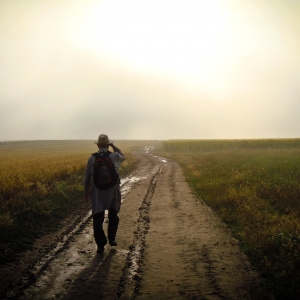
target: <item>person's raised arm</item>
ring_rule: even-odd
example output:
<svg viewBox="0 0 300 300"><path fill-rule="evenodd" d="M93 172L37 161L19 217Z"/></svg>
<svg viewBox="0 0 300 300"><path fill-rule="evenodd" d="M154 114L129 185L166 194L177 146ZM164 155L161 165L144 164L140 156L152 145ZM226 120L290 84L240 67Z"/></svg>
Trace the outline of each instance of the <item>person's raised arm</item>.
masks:
<svg viewBox="0 0 300 300"><path fill-rule="evenodd" d="M112 143L110 144L109 144L112 148L114 151L115 152L119 153L120 155L124 156L124 155L121 150Z"/></svg>

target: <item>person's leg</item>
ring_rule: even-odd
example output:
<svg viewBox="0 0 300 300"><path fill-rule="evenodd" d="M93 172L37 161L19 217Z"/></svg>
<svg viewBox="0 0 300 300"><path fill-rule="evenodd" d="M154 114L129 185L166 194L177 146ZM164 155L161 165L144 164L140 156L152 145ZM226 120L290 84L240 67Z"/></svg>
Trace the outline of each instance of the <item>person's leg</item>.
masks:
<svg viewBox="0 0 300 300"><path fill-rule="evenodd" d="M95 241L99 249L104 249L104 247L107 243L107 239L104 232L103 227L104 218L105 214L105 211L98 213L93 215L93 223L94 235Z"/></svg>
<svg viewBox="0 0 300 300"><path fill-rule="evenodd" d="M110 245L115 246L117 245L115 241L117 231L119 222L118 212L111 208L110 210L109 208L108 217L109 221L108 226L108 238Z"/></svg>

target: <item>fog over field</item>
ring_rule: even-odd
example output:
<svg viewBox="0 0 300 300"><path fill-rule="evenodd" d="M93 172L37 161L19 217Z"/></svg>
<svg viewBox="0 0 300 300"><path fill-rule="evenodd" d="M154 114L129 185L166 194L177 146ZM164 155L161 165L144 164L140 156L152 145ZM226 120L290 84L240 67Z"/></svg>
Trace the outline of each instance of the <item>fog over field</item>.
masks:
<svg viewBox="0 0 300 300"><path fill-rule="evenodd" d="M99 133L106 133L113 139L230 138L289 138L300 137L300 0L202 0L194 1L188 0L160 1L150 0L106 0L0 0L0 140L51 139L96 139Z"/></svg>

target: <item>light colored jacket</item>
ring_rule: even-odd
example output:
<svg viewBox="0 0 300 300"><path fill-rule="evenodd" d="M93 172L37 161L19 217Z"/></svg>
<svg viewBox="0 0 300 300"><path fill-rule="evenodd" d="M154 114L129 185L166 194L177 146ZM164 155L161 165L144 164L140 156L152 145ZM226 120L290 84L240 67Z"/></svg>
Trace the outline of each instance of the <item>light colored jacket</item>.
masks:
<svg viewBox="0 0 300 300"><path fill-rule="evenodd" d="M84 186L85 195L90 194L92 213L93 214L99 213L110 208L112 208L118 212L119 212L121 205L121 198L120 185L118 184L110 188L103 190L98 189L94 184L93 179L95 156L91 155L88 160L86 168L83 182ZM124 154L120 151L118 152L112 152L109 156L113 163L116 171L118 173L119 168L125 159ZM102 147L98 152L99 153L103 151L109 151Z"/></svg>

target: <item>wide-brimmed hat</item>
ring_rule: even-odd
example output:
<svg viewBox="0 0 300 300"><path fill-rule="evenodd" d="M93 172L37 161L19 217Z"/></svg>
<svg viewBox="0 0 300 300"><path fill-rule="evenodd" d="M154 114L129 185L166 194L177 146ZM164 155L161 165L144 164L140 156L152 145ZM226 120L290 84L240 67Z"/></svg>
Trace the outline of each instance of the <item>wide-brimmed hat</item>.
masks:
<svg viewBox="0 0 300 300"><path fill-rule="evenodd" d="M110 140L109 140L108 136L105 134L100 134L98 138L98 141L95 142L95 144L110 144L114 142Z"/></svg>

